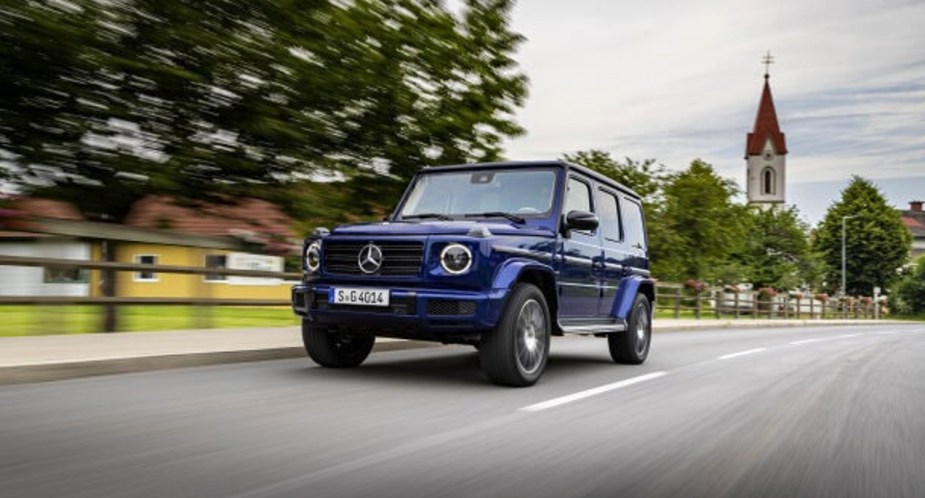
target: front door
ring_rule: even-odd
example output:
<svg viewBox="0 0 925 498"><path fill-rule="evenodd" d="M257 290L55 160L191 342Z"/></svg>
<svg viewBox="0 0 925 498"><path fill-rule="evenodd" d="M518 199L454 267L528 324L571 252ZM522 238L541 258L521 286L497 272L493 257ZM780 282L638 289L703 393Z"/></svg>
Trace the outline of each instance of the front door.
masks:
<svg viewBox="0 0 925 498"><path fill-rule="evenodd" d="M597 317L601 298L600 276L603 255L600 239L600 229L591 232L572 230L569 238L561 238L558 261L560 298L558 315L564 318L592 318ZM562 214L575 210L594 212L590 182L570 175L567 184L567 189Z"/></svg>

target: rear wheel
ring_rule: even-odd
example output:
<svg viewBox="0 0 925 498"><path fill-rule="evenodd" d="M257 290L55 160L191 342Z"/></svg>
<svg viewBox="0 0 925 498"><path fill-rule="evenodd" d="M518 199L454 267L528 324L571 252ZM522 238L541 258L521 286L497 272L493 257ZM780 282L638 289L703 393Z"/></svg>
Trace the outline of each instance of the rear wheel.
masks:
<svg viewBox="0 0 925 498"><path fill-rule="evenodd" d="M325 326L302 320L302 338L307 353L312 360L323 367L336 368L346 368L358 366L367 358L373 347L375 340L375 336L371 334L342 332L330 329Z"/></svg>
<svg viewBox="0 0 925 498"><path fill-rule="evenodd" d="M480 360L483 370L492 381L498 384L519 387L532 385L539 379L545 369L548 359L551 325L549 310L544 296L540 289L531 284L518 284L512 291L500 320L495 329L484 334L479 349Z"/></svg>
<svg viewBox="0 0 925 498"><path fill-rule="evenodd" d="M651 308L647 297L641 293L635 297L634 303L627 321L628 328L625 332L608 334L608 343L610 354L615 362L630 364L640 364L644 362L648 355L651 339Z"/></svg>

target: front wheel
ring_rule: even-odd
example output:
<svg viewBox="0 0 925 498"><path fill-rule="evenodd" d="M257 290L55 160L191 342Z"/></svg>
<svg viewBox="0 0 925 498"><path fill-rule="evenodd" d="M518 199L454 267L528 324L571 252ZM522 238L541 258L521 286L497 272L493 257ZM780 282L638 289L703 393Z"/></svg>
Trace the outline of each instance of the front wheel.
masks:
<svg viewBox="0 0 925 498"><path fill-rule="evenodd" d="M519 284L512 290L500 321L495 329L484 334L479 349L480 360L483 370L492 381L498 384L519 387L532 385L540 378L547 364L551 331L551 319L545 297L539 288L531 284Z"/></svg>
<svg viewBox="0 0 925 498"><path fill-rule="evenodd" d="M610 354L615 362L629 364L642 364L648 356L651 339L651 308L647 297L641 293L635 297L634 303L627 321L628 328L625 332L608 334L608 343Z"/></svg>
<svg viewBox="0 0 925 498"><path fill-rule="evenodd" d="M375 340L375 336L371 334L339 332L303 319L302 324L302 333L303 343L307 353L312 360L321 366L331 368L346 368L358 366L367 358L373 347Z"/></svg>

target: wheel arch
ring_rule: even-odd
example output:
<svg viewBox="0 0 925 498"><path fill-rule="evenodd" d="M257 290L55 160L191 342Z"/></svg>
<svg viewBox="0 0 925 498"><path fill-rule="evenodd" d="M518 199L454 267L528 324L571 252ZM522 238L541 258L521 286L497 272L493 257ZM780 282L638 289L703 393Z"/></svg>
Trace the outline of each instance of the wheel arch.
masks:
<svg viewBox="0 0 925 498"><path fill-rule="evenodd" d="M553 326L553 333L557 335L561 334L556 325L557 321L558 301L555 274L551 267L531 260L523 259L509 260L502 269L498 272L493 285L494 289L505 289L509 295L511 290L519 283L527 283L537 286L543 294L548 306Z"/></svg>
<svg viewBox="0 0 925 498"><path fill-rule="evenodd" d="M650 312L654 312L654 308L656 295L654 281L648 278L636 275L632 275L621 280L620 285L612 303L611 316L624 320L628 319L637 295L643 295L648 299L650 307Z"/></svg>

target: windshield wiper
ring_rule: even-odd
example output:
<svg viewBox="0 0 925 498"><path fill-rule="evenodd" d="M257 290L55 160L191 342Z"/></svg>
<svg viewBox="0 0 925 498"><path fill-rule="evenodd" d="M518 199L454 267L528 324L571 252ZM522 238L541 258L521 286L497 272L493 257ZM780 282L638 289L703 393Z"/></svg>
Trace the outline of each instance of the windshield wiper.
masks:
<svg viewBox="0 0 925 498"><path fill-rule="evenodd" d="M522 217L511 213L499 211L489 211L491 212L473 213L466 213L464 216L468 218L473 217L502 217L519 224L523 224L527 221Z"/></svg>
<svg viewBox="0 0 925 498"><path fill-rule="evenodd" d="M418 213L420 214L404 215L403 214L402 219L436 219L446 221L451 221L454 219L444 214L434 213Z"/></svg>

